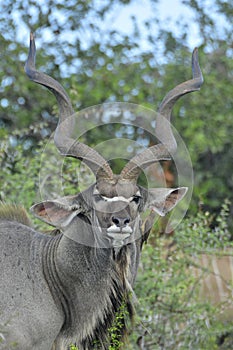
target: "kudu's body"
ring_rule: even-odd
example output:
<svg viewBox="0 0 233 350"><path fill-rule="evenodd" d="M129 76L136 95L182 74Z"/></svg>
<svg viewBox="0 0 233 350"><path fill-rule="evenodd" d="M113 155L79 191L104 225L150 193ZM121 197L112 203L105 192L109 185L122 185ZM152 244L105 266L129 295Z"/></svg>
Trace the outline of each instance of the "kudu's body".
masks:
<svg viewBox="0 0 233 350"><path fill-rule="evenodd" d="M156 131L163 143L151 147L132 158L118 175L114 175L107 161L93 149L71 138L71 129L68 119L73 113L69 99L60 84L48 76L35 70L35 46L32 34L29 55L26 65L26 72L32 80L49 88L57 98L60 111L60 119L54 138L56 146L63 155L81 159L89 166L96 176L96 183L76 196L47 201L35 205L32 209L35 215L51 225L60 228L61 234L52 237L36 232L31 228L18 222L17 218L6 218L0 221L0 262L1 266L0 283L0 332L1 336L0 349L15 350L51 350L53 343L56 350L67 350L71 344L76 344L79 350L108 349L109 343L108 329L112 326L117 311L124 305L130 317L133 311L131 300L132 288L136 275L142 246L151 228L141 224L140 214L147 208L151 209L151 220L156 212L164 216L185 195L186 188L147 190L137 185L137 179L142 169L157 161L169 159L169 152L174 152L176 144L170 128L164 130L163 117L169 121L173 105L180 96L199 89L203 81L197 58L197 49L193 54L193 79L179 85L166 96L159 109L161 117L158 121ZM119 340L126 326L122 320L122 328L119 332Z"/></svg>

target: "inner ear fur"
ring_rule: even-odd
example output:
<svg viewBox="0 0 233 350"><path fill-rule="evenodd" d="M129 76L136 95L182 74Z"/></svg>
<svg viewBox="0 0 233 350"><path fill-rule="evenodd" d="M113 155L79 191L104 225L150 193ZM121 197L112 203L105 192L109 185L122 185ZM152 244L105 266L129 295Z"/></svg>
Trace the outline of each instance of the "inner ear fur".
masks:
<svg viewBox="0 0 233 350"><path fill-rule="evenodd" d="M180 187L176 188L161 188L149 189L148 194L147 207L153 210L159 214L161 216L165 216L168 212L174 208L185 195L188 189L187 187Z"/></svg>
<svg viewBox="0 0 233 350"><path fill-rule="evenodd" d="M34 216L52 226L60 228L66 227L73 219L76 216L82 211L80 206L78 202L76 202L77 196L70 196L55 200L49 200L43 201L34 205L30 209Z"/></svg>

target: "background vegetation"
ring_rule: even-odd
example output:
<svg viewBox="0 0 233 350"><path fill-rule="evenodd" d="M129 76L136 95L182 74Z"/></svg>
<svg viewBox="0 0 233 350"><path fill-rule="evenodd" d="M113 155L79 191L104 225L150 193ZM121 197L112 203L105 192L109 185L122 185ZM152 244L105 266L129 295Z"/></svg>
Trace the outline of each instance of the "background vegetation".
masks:
<svg viewBox="0 0 233 350"><path fill-rule="evenodd" d="M126 33L120 29L102 25L121 8L126 9L138 1L128 0L85 1L79 0L58 1L7 0L1 4L0 21L0 137L1 141L0 154L0 200L21 203L28 209L36 200L41 152L57 122L57 109L55 100L49 92L31 83L25 75L23 67L27 56L29 31L33 30L36 34L38 50L37 55L37 66L60 81L66 88L77 111L102 102L122 101L135 103L156 109L166 92L178 83L190 78L190 59L191 55L190 36L194 25L184 18L176 23L177 28L175 32L170 29L169 22L163 23L160 19L156 0L148 0L152 9L152 16L141 26L137 18L131 17L132 33ZM217 336L228 333L230 325L224 325L215 316L219 311L203 304L187 309L187 294L193 281L184 277L188 262L179 258L184 251L189 254L207 250L210 243L208 237L218 237L215 232L220 232L227 246L232 237L232 222L227 220L232 217L233 177L232 167L233 155L232 135L233 131L233 90L232 86L233 72L233 40L232 25L233 5L230 0L196 0L183 1L183 6L191 9L199 38L199 56L205 82L200 93L190 95L179 101L174 109L173 124L182 136L191 156L195 175L194 194L189 214L175 235L178 246L170 260L162 259L160 246L164 242L156 239L156 229L150 245L144 249L143 271L140 275L137 287L140 300L139 314L143 320L137 323L136 330L127 348L132 349L145 333L145 349L212 349L217 348ZM67 170L68 187L77 190L78 184L71 175L78 164L71 163ZM86 141L91 145L96 143L104 137L104 132L100 131ZM197 235L206 232L206 246L200 249L198 242L204 238ZM170 298L163 304L159 298L166 288ZM222 240L215 239L215 250L221 245ZM171 277L169 286L165 282L167 274ZM223 211L223 204L226 199L230 201ZM177 280L177 271L184 271L178 275L181 280ZM57 164L51 164L51 173ZM191 235L192 239L191 249L189 241ZM179 310L185 305L185 312ZM190 322L185 326L187 318Z"/></svg>

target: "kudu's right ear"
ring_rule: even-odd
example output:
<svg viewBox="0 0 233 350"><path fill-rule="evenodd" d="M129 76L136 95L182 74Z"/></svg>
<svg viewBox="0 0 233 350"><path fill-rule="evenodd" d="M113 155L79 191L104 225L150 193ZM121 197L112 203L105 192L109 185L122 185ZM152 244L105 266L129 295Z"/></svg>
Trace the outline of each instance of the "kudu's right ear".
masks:
<svg viewBox="0 0 233 350"><path fill-rule="evenodd" d="M74 205L74 200L78 196L66 197L56 200L48 200L35 204L30 209L34 216L45 222L50 225L59 228L63 228L67 226L73 219L77 215L82 212L82 208L78 203Z"/></svg>
<svg viewBox="0 0 233 350"><path fill-rule="evenodd" d="M187 187L179 187L177 188L154 188L149 190L148 192L147 207L151 209L155 212L159 214L160 216L164 216L176 206L179 202L185 195L188 189Z"/></svg>

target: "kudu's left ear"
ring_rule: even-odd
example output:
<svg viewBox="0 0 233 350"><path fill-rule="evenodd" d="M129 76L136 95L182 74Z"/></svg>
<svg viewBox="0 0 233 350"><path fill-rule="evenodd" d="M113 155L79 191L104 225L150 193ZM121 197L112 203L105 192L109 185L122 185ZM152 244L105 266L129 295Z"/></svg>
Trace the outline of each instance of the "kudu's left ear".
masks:
<svg viewBox="0 0 233 350"><path fill-rule="evenodd" d="M75 204L75 200L78 196L68 196L60 199L54 200L47 200L33 205L30 209L34 216L45 222L50 225L59 228L63 228L67 226L73 219L76 216L82 211L80 204Z"/></svg>
<svg viewBox="0 0 233 350"><path fill-rule="evenodd" d="M183 198L186 193L188 189L187 187L181 187L177 188L157 188L148 190L147 208L153 209L156 212L161 216L164 216L177 205L178 202Z"/></svg>

